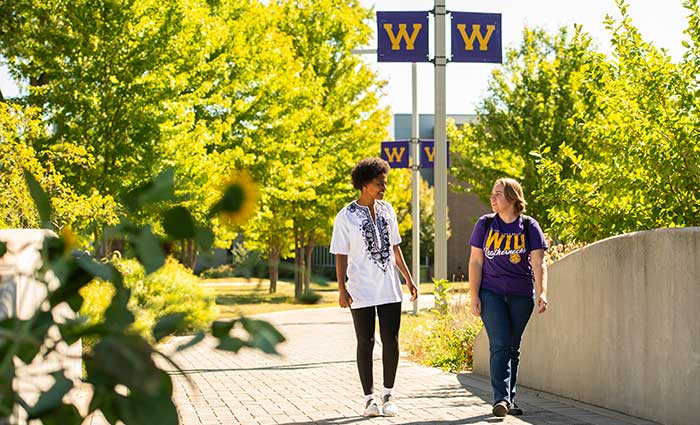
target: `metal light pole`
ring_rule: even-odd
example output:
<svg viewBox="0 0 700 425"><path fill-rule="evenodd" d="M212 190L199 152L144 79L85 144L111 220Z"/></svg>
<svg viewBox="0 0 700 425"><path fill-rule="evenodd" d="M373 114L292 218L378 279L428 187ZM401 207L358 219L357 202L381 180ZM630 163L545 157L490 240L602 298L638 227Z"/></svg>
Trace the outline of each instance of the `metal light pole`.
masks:
<svg viewBox="0 0 700 425"><path fill-rule="evenodd" d="M435 22L435 56L434 60L435 70L435 125L434 129L435 149L435 158L434 165L435 179L434 183L435 191L435 229L434 250L435 278L440 279L447 279L447 163L446 140L446 66L447 62L446 53L446 9L445 0L435 0L434 6Z"/></svg>
<svg viewBox="0 0 700 425"><path fill-rule="evenodd" d="M411 150L413 156L412 171L412 272L419 291L420 279L420 202L419 198L420 186L420 149L418 119L417 80L417 63L413 62L412 65L412 127ZM418 300L413 301L413 315L417 314L418 310Z"/></svg>

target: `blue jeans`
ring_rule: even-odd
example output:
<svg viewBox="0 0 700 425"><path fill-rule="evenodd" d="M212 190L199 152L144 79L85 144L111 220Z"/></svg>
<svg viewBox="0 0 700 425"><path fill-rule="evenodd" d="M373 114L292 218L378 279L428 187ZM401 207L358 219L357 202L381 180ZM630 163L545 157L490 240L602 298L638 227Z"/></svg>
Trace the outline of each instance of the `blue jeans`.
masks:
<svg viewBox="0 0 700 425"><path fill-rule="evenodd" d="M534 296L508 295L502 295L486 289L481 289L479 294L481 302L481 317L487 332L489 340L490 358L490 374L494 395L494 402L505 401L512 404L515 398L521 339L526 326L534 308Z"/></svg>

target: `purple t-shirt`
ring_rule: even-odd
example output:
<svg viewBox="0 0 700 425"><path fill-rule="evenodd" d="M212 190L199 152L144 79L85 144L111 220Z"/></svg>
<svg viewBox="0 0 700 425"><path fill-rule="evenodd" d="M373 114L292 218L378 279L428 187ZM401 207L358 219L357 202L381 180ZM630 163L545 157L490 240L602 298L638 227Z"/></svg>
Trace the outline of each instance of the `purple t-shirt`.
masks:
<svg viewBox="0 0 700 425"><path fill-rule="evenodd" d="M503 295L532 295L534 288L534 277L530 261L530 251L538 249L548 249L544 234L537 221L531 218L526 247L522 215L511 223L506 223L496 214L491 223L490 228L486 230L487 215L480 217L473 230L470 241L470 245L477 248L482 248L484 253L481 287Z"/></svg>

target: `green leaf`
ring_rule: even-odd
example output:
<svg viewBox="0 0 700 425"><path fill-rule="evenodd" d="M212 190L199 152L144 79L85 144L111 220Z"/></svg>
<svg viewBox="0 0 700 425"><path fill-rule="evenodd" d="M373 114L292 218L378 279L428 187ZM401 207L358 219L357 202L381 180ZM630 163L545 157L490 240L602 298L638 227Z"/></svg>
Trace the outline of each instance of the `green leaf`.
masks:
<svg viewBox="0 0 700 425"><path fill-rule="evenodd" d="M183 324L185 320L186 315L183 313L176 313L170 314L159 319L152 329L152 333L157 343L163 338L173 333L179 329Z"/></svg>
<svg viewBox="0 0 700 425"><path fill-rule="evenodd" d="M150 226L145 226L141 228L139 233L131 236L131 242L135 249L137 256L144 267L147 274L153 273L165 264L165 255L158 240L151 230Z"/></svg>
<svg viewBox="0 0 700 425"><path fill-rule="evenodd" d="M195 239L200 250L206 252L210 250L214 242L214 236L213 232L209 229L202 227L196 227L195 232Z"/></svg>
<svg viewBox="0 0 700 425"><path fill-rule="evenodd" d="M246 342L236 337L225 336L220 339L219 343L216 348L222 350L227 351L238 352L242 348L249 345Z"/></svg>
<svg viewBox="0 0 700 425"><path fill-rule="evenodd" d="M278 354L276 350L276 345L285 341L284 336L269 323L265 321L243 317L240 320L246 330L247 330L251 337L249 342L251 346L259 349L269 354Z"/></svg>
<svg viewBox="0 0 700 425"><path fill-rule="evenodd" d="M205 337L206 336L205 332L201 331L199 331L196 335L187 342L178 346L176 350L176 352L184 351L185 350L197 344L202 341Z"/></svg>
<svg viewBox="0 0 700 425"><path fill-rule="evenodd" d="M0 241L0 257L4 256L7 251L7 245L4 241Z"/></svg>
<svg viewBox="0 0 700 425"><path fill-rule="evenodd" d="M234 326L237 320L227 320L226 321L220 320L214 321L211 326L211 332L213 336L217 338L221 338L228 335L231 330Z"/></svg>
<svg viewBox="0 0 700 425"><path fill-rule="evenodd" d="M57 305L66 300L76 313L81 307L83 300L78 291L93 280L94 276L80 267L75 259L71 257L67 260L62 260L52 263L52 268L62 267L56 274L60 281L59 287L49 294L48 299L52 307Z"/></svg>
<svg viewBox="0 0 700 425"><path fill-rule="evenodd" d="M161 173L146 184L128 192L124 197L124 203L127 208L132 211L136 211L145 206L155 203L165 201L170 201L175 199L174 190L174 169L170 168Z"/></svg>
<svg viewBox="0 0 700 425"><path fill-rule="evenodd" d="M213 216L221 212L236 212L240 210L243 204L244 198L244 193L242 187L234 184L229 186L226 188L222 197L218 202L213 205L210 211L210 216Z"/></svg>
<svg viewBox="0 0 700 425"><path fill-rule="evenodd" d="M75 259L82 269L94 276L108 282L122 282L122 274L110 263L105 263L99 262L89 255L80 255Z"/></svg>
<svg viewBox="0 0 700 425"><path fill-rule="evenodd" d="M179 206L166 211L163 215L163 226L167 234L174 240L190 239L195 237L195 225L192 216L186 208Z"/></svg>
<svg viewBox="0 0 700 425"><path fill-rule="evenodd" d="M54 384L47 392L42 393L36 404L28 410L27 414L29 419L33 419L38 418L47 413L59 407L62 403L62 399L73 387L73 382L65 377L62 371L51 374L55 380Z"/></svg>
<svg viewBox="0 0 700 425"><path fill-rule="evenodd" d="M84 298L80 294L76 292L76 293L69 297L66 301L72 310L77 313L81 308L84 302Z"/></svg>
<svg viewBox="0 0 700 425"><path fill-rule="evenodd" d="M93 335L102 336L106 334L106 329L102 324L94 325L88 325L88 317L84 316L80 316L66 321L57 325L63 339L66 343L70 345L76 342L84 336Z"/></svg>
<svg viewBox="0 0 700 425"><path fill-rule="evenodd" d="M84 360L87 373L87 380L95 385L106 386L112 388L117 384L122 384L134 391L138 390L149 394L155 394L168 388L163 387L162 372L155 364L152 357L153 349L150 344L139 335L131 334L123 335L112 334L103 338L93 346L92 354Z"/></svg>
<svg viewBox="0 0 700 425"><path fill-rule="evenodd" d="M172 398L165 390L161 393L150 394L144 393L138 389L134 389L128 397L119 400L121 418L124 423L138 425L150 425L154 424L171 425L179 424L177 411ZM164 378L170 379L166 373Z"/></svg>
<svg viewBox="0 0 700 425"><path fill-rule="evenodd" d="M30 332L31 332L30 338L20 344L17 356L26 364L30 364L39 352L41 345L40 341L44 341L50 328L55 324L52 313L49 311L41 311L36 313L32 323ZM31 342L32 340L36 342Z"/></svg>
<svg viewBox="0 0 700 425"><path fill-rule="evenodd" d="M128 309L128 304L130 296L130 289L126 288L123 284L119 283L120 284L114 284L115 290L111 303L105 312L105 316L104 323L108 328L118 332L122 332L134 322L134 314Z"/></svg>
<svg viewBox="0 0 700 425"><path fill-rule="evenodd" d="M23 169L24 178L39 215L42 228L52 228L51 219L52 209L49 197L35 178L27 169Z"/></svg>
<svg viewBox="0 0 700 425"><path fill-rule="evenodd" d="M74 405L69 405L63 404L47 414L41 416L41 421L43 425L56 425L75 424L79 424L83 422L83 419L78 410Z"/></svg>

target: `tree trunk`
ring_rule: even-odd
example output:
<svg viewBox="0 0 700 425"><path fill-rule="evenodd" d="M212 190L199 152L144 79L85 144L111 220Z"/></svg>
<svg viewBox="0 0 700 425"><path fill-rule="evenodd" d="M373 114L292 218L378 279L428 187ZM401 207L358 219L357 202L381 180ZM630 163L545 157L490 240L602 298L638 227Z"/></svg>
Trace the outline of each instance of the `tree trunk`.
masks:
<svg viewBox="0 0 700 425"><path fill-rule="evenodd" d="M299 299L301 297L303 288L305 265L304 258L304 234L297 228L295 228L295 266L294 270L295 280L295 299Z"/></svg>
<svg viewBox="0 0 700 425"><path fill-rule="evenodd" d="M197 253L197 251L195 241L191 239L186 241L188 260L189 261L185 264L193 271L196 265Z"/></svg>
<svg viewBox="0 0 700 425"><path fill-rule="evenodd" d="M269 276L270 281L269 294L276 293L277 289L277 283L279 275L279 269L280 251L279 247L271 246L270 253L268 262Z"/></svg>
<svg viewBox="0 0 700 425"><path fill-rule="evenodd" d="M194 240L180 240L180 251L178 257L177 257L181 263L193 271L196 264L196 260L197 254L196 244Z"/></svg>
<svg viewBox="0 0 700 425"><path fill-rule="evenodd" d="M304 291L306 292L310 290L311 265L312 248L313 248L312 244L308 243L305 248L305 262L304 285Z"/></svg>

